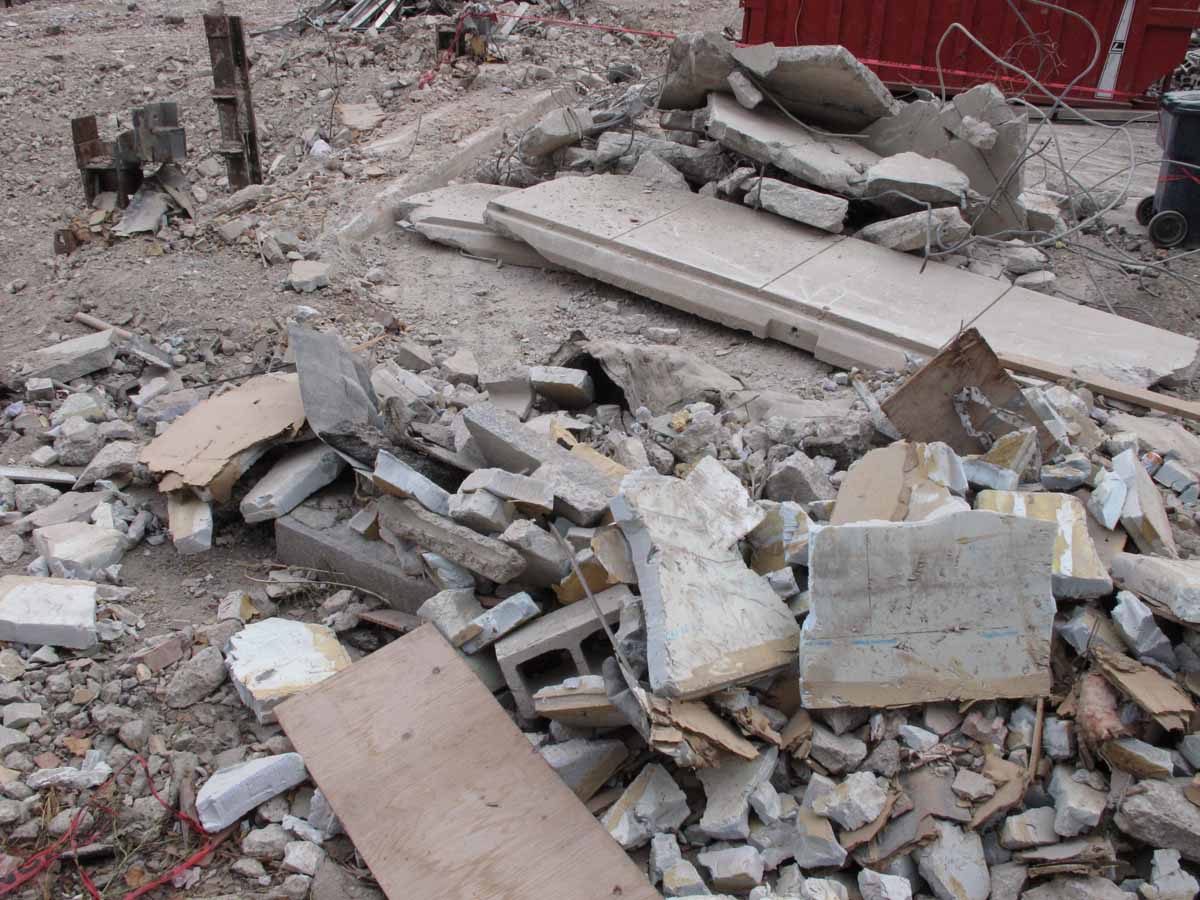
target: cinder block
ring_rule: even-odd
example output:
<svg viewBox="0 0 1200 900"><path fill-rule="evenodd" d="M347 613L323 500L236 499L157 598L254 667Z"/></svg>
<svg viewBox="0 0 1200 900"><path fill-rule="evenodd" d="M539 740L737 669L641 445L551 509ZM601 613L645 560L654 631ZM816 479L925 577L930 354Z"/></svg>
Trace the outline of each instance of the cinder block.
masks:
<svg viewBox="0 0 1200 900"><path fill-rule="evenodd" d="M560 683L568 677L600 674L602 662L612 651L592 604L585 600L546 614L495 644L496 658L521 714L527 718L536 717L532 694L544 687ZM620 585L598 594L596 598L607 623L616 626L623 603L633 597L627 586Z"/></svg>

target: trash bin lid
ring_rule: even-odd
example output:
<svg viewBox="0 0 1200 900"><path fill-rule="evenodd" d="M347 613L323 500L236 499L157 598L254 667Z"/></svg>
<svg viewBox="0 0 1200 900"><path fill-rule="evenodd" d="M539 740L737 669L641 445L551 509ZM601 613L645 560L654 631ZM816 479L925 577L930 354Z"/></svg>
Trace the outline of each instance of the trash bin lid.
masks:
<svg viewBox="0 0 1200 900"><path fill-rule="evenodd" d="M1162 103L1163 107L1172 112L1179 112L1185 114L1200 114L1200 90L1191 90L1189 91L1177 91L1169 92L1163 96Z"/></svg>

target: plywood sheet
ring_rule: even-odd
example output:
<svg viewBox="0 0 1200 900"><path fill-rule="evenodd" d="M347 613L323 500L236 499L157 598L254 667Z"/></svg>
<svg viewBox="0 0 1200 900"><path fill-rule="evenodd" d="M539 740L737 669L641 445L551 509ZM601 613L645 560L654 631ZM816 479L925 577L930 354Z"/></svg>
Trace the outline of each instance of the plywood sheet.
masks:
<svg viewBox="0 0 1200 900"><path fill-rule="evenodd" d="M278 719L390 900L447 896L491 900L552 896L559 900L592 900L617 896L624 900L660 900L660 895L561 779L545 763L462 659L431 625L426 625L277 708Z"/></svg>

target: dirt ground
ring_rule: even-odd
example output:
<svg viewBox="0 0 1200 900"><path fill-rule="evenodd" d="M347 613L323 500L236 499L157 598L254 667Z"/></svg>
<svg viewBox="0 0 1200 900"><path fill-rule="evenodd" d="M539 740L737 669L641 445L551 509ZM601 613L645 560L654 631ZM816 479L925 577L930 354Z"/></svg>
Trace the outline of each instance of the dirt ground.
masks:
<svg viewBox="0 0 1200 900"><path fill-rule="evenodd" d="M428 23L413 21L373 36L281 28L298 14L296 4L257 0L226 5L226 12L242 15L249 41L261 154L271 198L250 214L258 231L289 229L334 270L330 289L302 296L284 288L287 266L266 266L251 235L226 244L215 232L229 189L218 157L208 55L197 7L179 0L32 1L0 12L0 153L7 170L0 184L5 228L0 231L0 369L31 349L88 332L72 318L80 310L174 345L187 357L184 373L197 385L263 370L276 360L285 321L300 303L317 309L317 323L360 341L397 325L409 336L448 350L466 347L490 361L540 363L576 328L595 338L634 336L647 324L679 328L681 346L757 386L815 396L846 391L828 381L829 367L792 348L726 329L575 275L491 265L396 231L357 243L338 240L341 229L397 179L436 170L451 147L550 89L608 91L607 66L629 60L651 79L665 66L667 41L648 37L622 39L599 32L540 25L519 38L507 63L442 70L425 91L416 85L435 60ZM70 117L96 112L105 138L128 126L130 107L166 99L179 102L190 150L184 171L201 194L198 221L177 220L156 238L96 239L68 257L52 254L53 231L89 217L70 142ZM219 520L217 548L202 557L180 557L169 544L144 546L124 558L123 581L137 590L128 606L145 619L144 637L212 621L218 598L264 575L273 549L271 527ZM1189 335L1200 334L1195 257L1171 265L1181 277L1144 278L1086 260L1078 249L1129 255L1133 264L1162 261L1128 213L1141 195L1135 194L1111 227L1052 251L1063 295ZM678 0L665 4L584 0L576 15L601 23L667 31L737 28L737 0ZM327 164L306 155L305 136L337 134L335 103L359 103L374 98L387 115L372 133L355 135ZM1104 138L1100 133L1069 125L1073 154L1086 157ZM0 462L17 464L37 445L30 438L0 445ZM367 144L392 134L403 136L391 153L367 154ZM1137 130L1139 159L1154 154L1152 127Z"/></svg>

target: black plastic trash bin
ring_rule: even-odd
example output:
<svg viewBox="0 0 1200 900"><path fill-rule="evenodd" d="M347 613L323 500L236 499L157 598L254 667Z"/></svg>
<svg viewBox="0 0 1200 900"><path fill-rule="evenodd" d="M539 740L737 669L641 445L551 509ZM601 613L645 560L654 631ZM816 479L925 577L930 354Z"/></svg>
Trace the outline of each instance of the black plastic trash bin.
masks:
<svg viewBox="0 0 1200 900"><path fill-rule="evenodd" d="M1143 199L1136 210L1139 224L1147 226L1151 240L1158 247L1171 248L1188 243L1200 243L1200 90L1170 92L1163 96L1160 120L1160 141L1164 152L1155 196Z"/></svg>

